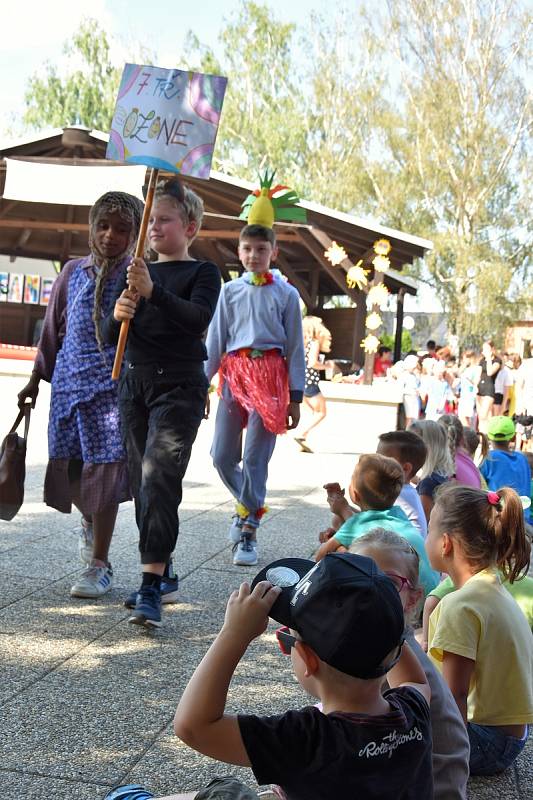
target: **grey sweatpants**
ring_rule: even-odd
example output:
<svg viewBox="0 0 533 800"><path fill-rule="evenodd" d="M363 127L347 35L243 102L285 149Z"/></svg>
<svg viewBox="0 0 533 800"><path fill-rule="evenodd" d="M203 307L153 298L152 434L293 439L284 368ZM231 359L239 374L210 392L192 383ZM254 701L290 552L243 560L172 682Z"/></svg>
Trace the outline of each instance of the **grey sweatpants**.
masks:
<svg viewBox="0 0 533 800"><path fill-rule="evenodd" d="M233 397L228 386L224 384L216 415L214 439L211 450L214 465L224 483L236 500L251 511L245 522L255 527L259 525L260 518L255 513L264 506L268 473L268 465L276 444L276 435L266 430L258 413L253 410L248 416L243 453L243 433L245 425L246 413Z"/></svg>

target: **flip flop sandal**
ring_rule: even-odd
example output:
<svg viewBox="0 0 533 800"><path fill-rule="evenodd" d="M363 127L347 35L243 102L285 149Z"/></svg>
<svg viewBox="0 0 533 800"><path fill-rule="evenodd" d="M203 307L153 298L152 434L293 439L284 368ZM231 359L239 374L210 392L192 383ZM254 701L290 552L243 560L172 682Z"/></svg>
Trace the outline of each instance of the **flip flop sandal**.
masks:
<svg viewBox="0 0 533 800"><path fill-rule="evenodd" d="M299 437L295 437L295 441L297 442L300 447L301 451L307 453L313 453L313 450L309 447L304 438Z"/></svg>

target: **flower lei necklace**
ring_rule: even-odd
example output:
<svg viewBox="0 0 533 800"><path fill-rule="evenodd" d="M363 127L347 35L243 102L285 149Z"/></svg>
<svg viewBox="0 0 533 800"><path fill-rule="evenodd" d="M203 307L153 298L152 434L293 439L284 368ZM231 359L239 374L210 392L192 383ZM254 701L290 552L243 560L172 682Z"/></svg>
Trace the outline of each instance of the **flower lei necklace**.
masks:
<svg viewBox="0 0 533 800"><path fill-rule="evenodd" d="M247 272L243 273L243 279L248 283L255 286L262 286L272 284L276 277L280 277L281 275L280 271L274 268L263 273Z"/></svg>

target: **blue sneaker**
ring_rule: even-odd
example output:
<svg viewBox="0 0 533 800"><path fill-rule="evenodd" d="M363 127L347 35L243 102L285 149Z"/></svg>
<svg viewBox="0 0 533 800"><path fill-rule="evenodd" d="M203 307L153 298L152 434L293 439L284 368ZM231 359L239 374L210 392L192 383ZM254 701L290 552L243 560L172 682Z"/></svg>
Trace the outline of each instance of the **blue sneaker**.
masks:
<svg viewBox="0 0 533 800"><path fill-rule="evenodd" d="M109 792L105 797L104 800L149 800L155 796L143 787L135 784L130 784L117 787Z"/></svg>
<svg viewBox="0 0 533 800"><path fill-rule="evenodd" d="M234 546L233 564L241 566L255 566L258 562L257 540L251 538L250 534L242 533L239 543Z"/></svg>
<svg viewBox="0 0 533 800"><path fill-rule="evenodd" d="M161 604L171 604L177 602L179 594L178 590L179 586L179 580L177 575L174 571L172 561L170 561L166 571L169 575L164 575L161 580ZM129 594L124 603L125 607L131 609L135 608L139 591L135 590Z"/></svg>
<svg viewBox="0 0 533 800"><path fill-rule="evenodd" d="M161 627L161 591L154 586L142 586L138 593L135 608L131 616L128 621L133 624L142 625L149 627Z"/></svg>

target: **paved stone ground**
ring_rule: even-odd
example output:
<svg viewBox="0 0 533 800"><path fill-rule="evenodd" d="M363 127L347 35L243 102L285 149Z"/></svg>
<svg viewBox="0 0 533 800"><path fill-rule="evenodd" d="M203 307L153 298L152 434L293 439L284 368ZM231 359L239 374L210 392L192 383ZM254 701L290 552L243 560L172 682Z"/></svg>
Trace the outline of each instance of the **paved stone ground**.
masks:
<svg viewBox="0 0 533 800"><path fill-rule="evenodd" d="M46 459L46 420L48 396L45 386L32 421L25 506L12 523L0 523L0 783L2 800L64 799L97 800L115 784L140 781L157 794L196 789L214 776L233 772L252 782L251 773L214 762L191 751L173 736L171 723L176 704L188 678L220 626L227 597L242 579L256 571L232 567L226 533L232 506L207 457L212 433L212 420L202 425L187 477L181 515L182 527L175 560L181 581L180 603L165 610L164 628L152 634L127 624L127 611L122 605L123 596L140 581L132 504L121 507L111 554L116 576L115 589L98 602L70 599L68 590L79 569L77 558L76 518L49 511L41 502L43 470ZM311 555L317 533L327 522L321 486L328 478L346 482L355 458L350 454L302 455L287 437L280 441L271 464L269 503L271 510L261 532L261 564L282 556ZM307 701L292 675L288 661L280 655L271 629L251 646L236 674L228 697L231 710L273 714ZM531 745L516 767L497 779L471 781L471 798L531 798ZM23 382L20 378L0 377L0 409L3 428L7 428L13 415L14 397Z"/></svg>

